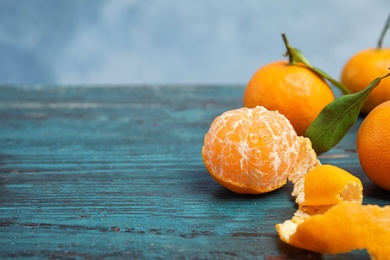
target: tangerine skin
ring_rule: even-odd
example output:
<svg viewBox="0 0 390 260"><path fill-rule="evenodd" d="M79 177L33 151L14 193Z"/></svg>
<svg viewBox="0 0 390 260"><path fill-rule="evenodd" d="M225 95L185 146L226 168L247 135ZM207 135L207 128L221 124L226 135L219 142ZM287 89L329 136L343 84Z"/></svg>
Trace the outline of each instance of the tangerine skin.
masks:
<svg viewBox="0 0 390 260"><path fill-rule="evenodd" d="M383 76L389 72L388 68L390 67L390 48L370 48L359 52L350 58L345 65L342 71L340 81L349 89L352 94L360 91L367 87L375 78ZM384 102L390 100L390 78L383 78L381 81L371 93L363 106L361 110L361 114L367 114L375 107Z"/></svg>
<svg viewBox="0 0 390 260"><path fill-rule="evenodd" d="M358 131L356 145L357 143L357 151L359 160L362 167L367 176L376 184L383 189L390 191L390 115L390 101L386 101L375 108L369 113L363 121Z"/></svg>
<svg viewBox="0 0 390 260"><path fill-rule="evenodd" d="M306 174L304 181L304 201L299 205L306 206L320 206L335 205L346 200L350 200L362 203L363 197L362 193L363 189L363 186L359 178L344 170L334 165L322 165L315 168Z"/></svg>
<svg viewBox="0 0 390 260"><path fill-rule="evenodd" d="M324 107L335 99L334 94L330 86L324 80L311 70L302 64L298 64L290 65L287 61L283 60L271 63L264 66L255 72L247 86L244 93L243 103L245 107L263 106L269 110L278 111L287 117L296 131L298 135L303 136L306 130Z"/></svg>
<svg viewBox="0 0 390 260"><path fill-rule="evenodd" d="M345 253L355 250L367 249L372 259L389 259L390 244L388 243L390 238L390 206L380 207L376 205L364 205L354 202L344 201L332 208L324 214L318 214L306 219L303 223L299 224L294 234L285 242L296 247L317 252L334 254Z"/></svg>

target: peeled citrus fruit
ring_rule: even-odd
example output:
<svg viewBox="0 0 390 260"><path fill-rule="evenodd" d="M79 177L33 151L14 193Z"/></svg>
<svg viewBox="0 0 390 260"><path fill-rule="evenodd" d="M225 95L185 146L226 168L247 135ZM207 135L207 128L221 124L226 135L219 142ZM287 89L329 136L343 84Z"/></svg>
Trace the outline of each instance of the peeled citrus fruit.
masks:
<svg viewBox="0 0 390 260"><path fill-rule="evenodd" d="M277 61L266 65L255 72L248 84L245 90L243 101L244 106L251 108L257 106L263 106L270 110L277 110L288 118L298 135L303 135L310 124L317 117L321 110L335 98L331 87L317 74L303 64L291 64L287 61Z"/></svg>
<svg viewBox="0 0 390 260"><path fill-rule="evenodd" d="M219 183L232 191L239 193L256 194L268 192L279 188L285 184L290 174L300 172L305 172L319 162L312 148L309 139L297 136L296 132L285 116L275 111L270 111L260 105L253 108L243 108L227 111L215 118L205 136L202 151L202 155L204 163L211 176Z"/></svg>
<svg viewBox="0 0 390 260"><path fill-rule="evenodd" d="M355 250L367 249L372 259L389 259L390 245L390 206L380 207L376 205L363 205L359 203L348 201L344 201L334 206L323 214L317 214L306 218L301 221L287 221L282 224L275 225L282 241L294 246L300 248L317 252L334 254L341 253L346 253Z"/></svg>

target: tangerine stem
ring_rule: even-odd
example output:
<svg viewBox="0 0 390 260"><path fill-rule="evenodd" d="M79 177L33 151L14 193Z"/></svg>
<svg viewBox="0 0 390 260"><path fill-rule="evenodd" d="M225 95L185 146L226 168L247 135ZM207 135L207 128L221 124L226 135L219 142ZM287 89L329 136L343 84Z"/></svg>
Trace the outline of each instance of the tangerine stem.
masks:
<svg viewBox="0 0 390 260"><path fill-rule="evenodd" d="M282 33L282 37L284 42L287 49L287 51L286 55L288 56L289 60L289 64L293 64L293 55L290 49L290 47L287 37L285 33Z"/></svg>
<svg viewBox="0 0 390 260"><path fill-rule="evenodd" d="M389 15L386 23L380 36L377 47L378 49L382 48L382 43L387 30L388 29L390 28L390 15Z"/></svg>

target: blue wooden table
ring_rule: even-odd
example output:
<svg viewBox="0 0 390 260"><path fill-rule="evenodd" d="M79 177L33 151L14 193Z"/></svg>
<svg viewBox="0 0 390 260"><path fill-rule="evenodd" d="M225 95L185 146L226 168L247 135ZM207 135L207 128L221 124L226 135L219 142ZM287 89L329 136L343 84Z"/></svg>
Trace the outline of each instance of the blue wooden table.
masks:
<svg viewBox="0 0 390 260"><path fill-rule="evenodd" d="M203 165L201 150L204 135L213 119L222 112L242 106L243 86L134 86L122 87L0 87L0 258L87 259L338 259L365 259L369 256L362 250L339 256L323 255L294 248L279 241L274 225L290 218L297 208L290 194L293 187L289 184L274 192L254 196L234 194L213 181ZM365 176L359 164L355 147L355 135L362 118L338 146L320 157L322 162L337 165L359 176L364 184L364 203L390 204L390 193L379 189Z"/></svg>

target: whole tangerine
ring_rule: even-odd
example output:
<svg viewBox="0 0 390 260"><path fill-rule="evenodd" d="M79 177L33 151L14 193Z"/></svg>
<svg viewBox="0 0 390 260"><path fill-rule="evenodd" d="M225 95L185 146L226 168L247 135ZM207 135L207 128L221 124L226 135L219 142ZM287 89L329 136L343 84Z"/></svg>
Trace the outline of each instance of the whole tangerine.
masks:
<svg viewBox="0 0 390 260"><path fill-rule="evenodd" d="M382 43L387 31L390 27L390 15L389 15L378 41L376 48L370 48L359 52L354 55L348 60L343 69L341 75L341 82L348 88L351 93L355 93L364 89L376 78L387 73L388 69L390 66L390 48L383 48ZM386 79L382 79L379 85L378 85L372 90L360 111L362 114L366 114L383 102L390 100L390 78Z"/></svg>
<svg viewBox="0 0 390 260"><path fill-rule="evenodd" d="M360 91L367 87L372 81L374 79L387 73L390 66L390 48L371 48L359 52L350 58L345 65L342 71L340 81L349 89L352 94ZM367 114L375 107L384 102L390 100L390 78L385 78L371 92L368 97L361 110L362 114Z"/></svg>
<svg viewBox="0 0 390 260"><path fill-rule="evenodd" d="M244 106L251 108L257 106L263 106L269 110L276 110L286 116L293 126L298 135L303 135L308 127L318 115L324 107L335 99L334 94L330 86L316 73L303 64L291 64L287 61L277 61L265 65L255 72L245 89L243 101Z"/></svg>
<svg viewBox="0 0 390 260"><path fill-rule="evenodd" d="M366 117L359 128L356 141L357 143L357 152L360 163L364 171L371 180L380 187L390 191L390 149L389 151L390 143L390 101L386 101L372 110Z"/></svg>

